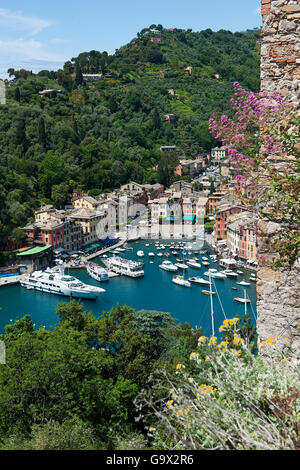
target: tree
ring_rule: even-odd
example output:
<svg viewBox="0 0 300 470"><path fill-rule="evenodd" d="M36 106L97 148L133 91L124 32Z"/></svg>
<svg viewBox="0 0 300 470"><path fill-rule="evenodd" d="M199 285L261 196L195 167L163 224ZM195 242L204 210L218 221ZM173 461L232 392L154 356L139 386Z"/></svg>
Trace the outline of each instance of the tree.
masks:
<svg viewBox="0 0 300 470"><path fill-rule="evenodd" d="M16 101L20 103L21 100L20 89L21 88L17 87L16 86L14 96Z"/></svg>
<svg viewBox="0 0 300 470"><path fill-rule="evenodd" d="M41 116L38 123L38 136L40 145L45 149L46 148L47 140L45 125L45 121L43 117Z"/></svg>
<svg viewBox="0 0 300 470"><path fill-rule="evenodd" d="M77 66L76 69L75 83L77 87L83 84L84 82L81 68L79 67L81 66Z"/></svg>
<svg viewBox="0 0 300 470"><path fill-rule="evenodd" d="M51 194L51 198L57 207L60 208L64 206L67 203L69 194L69 187L67 183L59 183L61 184L52 186Z"/></svg>

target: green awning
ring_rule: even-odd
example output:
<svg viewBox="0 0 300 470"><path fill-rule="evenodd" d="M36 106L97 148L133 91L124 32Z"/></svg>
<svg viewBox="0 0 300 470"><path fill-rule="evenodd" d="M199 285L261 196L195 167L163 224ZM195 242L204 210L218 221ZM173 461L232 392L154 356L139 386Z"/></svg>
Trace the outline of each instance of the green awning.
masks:
<svg viewBox="0 0 300 470"><path fill-rule="evenodd" d="M35 247L26 251L19 253L17 253L17 256L30 256L38 254L43 252L53 247L51 245L47 245L45 246L39 247Z"/></svg>

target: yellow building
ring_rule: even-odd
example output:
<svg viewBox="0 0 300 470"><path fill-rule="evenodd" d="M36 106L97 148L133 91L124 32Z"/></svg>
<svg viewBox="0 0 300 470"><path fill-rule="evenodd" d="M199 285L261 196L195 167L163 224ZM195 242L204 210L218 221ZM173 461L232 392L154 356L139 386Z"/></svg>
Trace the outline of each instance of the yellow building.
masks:
<svg viewBox="0 0 300 470"><path fill-rule="evenodd" d="M82 208L72 212L69 217L75 224L80 225L82 229L83 241L84 246L88 245L96 241L105 236L105 229L107 222L107 217L104 211L88 209L89 208Z"/></svg>
<svg viewBox="0 0 300 470"><path fill-rule="evenodd" d="M87 209L94 210L99 206L99 202L95 199L92 197L87 195L83 195L83 196L78 198L73 201L73 208L76 209L81 209L85 208Z"/></svg>

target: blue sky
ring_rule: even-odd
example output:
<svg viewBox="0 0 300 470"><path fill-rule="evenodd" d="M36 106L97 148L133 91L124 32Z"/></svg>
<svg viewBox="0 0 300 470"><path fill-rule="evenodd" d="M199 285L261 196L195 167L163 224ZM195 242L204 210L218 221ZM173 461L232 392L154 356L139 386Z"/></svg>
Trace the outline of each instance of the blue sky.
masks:
<svg viewBox="0 0 300 470"><path fill-rule="evenodd" d="M140 30L153 24L161 24L165 27L175 27L185 29L192 28L194 32L209 28L215 31L226 28L234 32L261 26L261 17L259 12L260 0L71 0L52 0L48 2L41 0L3 0L0 6L0 77L11 67L15 68L24 67L36 71L43 68L56 69L66 61L84 51L95 49L113 54L116 49L129 42Z"/></svg>

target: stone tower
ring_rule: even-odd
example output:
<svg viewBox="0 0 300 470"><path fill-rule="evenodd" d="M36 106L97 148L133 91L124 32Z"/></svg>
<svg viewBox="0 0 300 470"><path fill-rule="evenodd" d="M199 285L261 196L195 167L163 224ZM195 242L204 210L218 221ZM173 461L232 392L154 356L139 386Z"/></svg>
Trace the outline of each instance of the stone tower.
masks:
<svg viewBox="0 0 300 470"><path fill-rule="evenodd" d="M298 113L300 113L300 0L261 0L262 23L261 68L261 90L267 90L281 93L286 99L294 104ZM288 344L293 357L300 360L300 264L299 259L291 269L281 268L275 271L270 267L260 266L258 273L257 292L258 301L257 306L257 330L260 343L273 336L282 336L276 348L270 348L263 353L279 352ZM261 218L259 222L259 231L263 234L260 240L258 250L271 256L269 239L281 228L277 222ZM278 171L284 167L289 169L291 175L296 172L296 156L285 159L273 161L271 159L266 163Z"/></svg>

